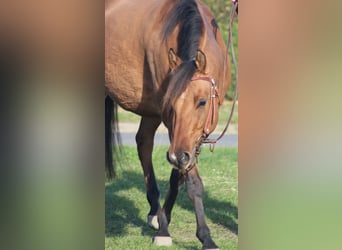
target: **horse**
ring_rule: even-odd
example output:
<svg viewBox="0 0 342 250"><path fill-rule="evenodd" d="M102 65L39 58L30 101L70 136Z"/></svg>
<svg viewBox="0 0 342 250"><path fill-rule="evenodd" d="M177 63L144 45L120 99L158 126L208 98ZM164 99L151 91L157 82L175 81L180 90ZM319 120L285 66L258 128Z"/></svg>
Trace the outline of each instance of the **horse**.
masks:
<svg viewBox="0 0 342 250"><path fill-rule="evenodd" d="M171 218L171 212L181 185L186 184L188 195L194 206L197 224L196 235L204 249L218 249L210 234L205 218L202 198L203 184L199 174L197 159L203 142L214 130L218 121L218 111L221 106L231 80L231 68L227 51L222 35L215 19L206 5L198 0L105 0L105 76L106 138L106 170L110 177L113 176L112 130L113 112L118 104L124 109L142 116L136 136L137 150L143 171L146 188L146 194L150 207L147 218L148 224L157 230L154 240L155 245L171 245L172 241L168 228ZM165 157L172 166L168 191L162 208L159 202L160 197L152 162L152 155L155 132L162 122L168 130L170 145Z"/></svg>

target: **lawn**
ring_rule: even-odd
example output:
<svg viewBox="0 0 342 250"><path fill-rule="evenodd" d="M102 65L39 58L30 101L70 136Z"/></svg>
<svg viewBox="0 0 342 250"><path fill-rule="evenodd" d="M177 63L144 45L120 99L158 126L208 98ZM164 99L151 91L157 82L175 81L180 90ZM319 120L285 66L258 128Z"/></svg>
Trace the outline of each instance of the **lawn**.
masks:
<svg viewBox="0 0 342 250"><path fill-rule="evenodd" d="M173 210L171 223L169 229L173 242L173 247L157 247L152 244L152 238L156 232L146 224L146 217L150 207L146 199L144 179L135 147L124 146L125 155L121 165L117 169L117 177L113 182L105 184L105 217L106 221L105 228L105 249L127 249L131 250L166 249L170 250L181 249L201 249L201 245L195 236L196 228L196 221L192 203L188 198L185 187L182 187ZM207 221L213 239L222 250L237 249L238 237L238 214L237 210L238 194L238 187L237 148L216 148L214 153L210 153L208 148L203 148L199 160L199 170L205 187L204 204ZM168 189L168 181L171 168L165 158L166 146L155 147L153 156L156 176L161 193L161 205Z"/></svg>

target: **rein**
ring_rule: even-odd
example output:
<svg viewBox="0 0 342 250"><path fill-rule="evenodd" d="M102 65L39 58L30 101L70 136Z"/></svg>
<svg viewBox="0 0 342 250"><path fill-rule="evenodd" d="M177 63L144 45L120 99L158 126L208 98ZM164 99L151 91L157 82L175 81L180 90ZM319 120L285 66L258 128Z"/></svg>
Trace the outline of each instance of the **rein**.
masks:
<svg viewBox="0 0 342 250"><path fill-rule="evenodd" d="M209 111L208 115L203 131L202 135L197 139L196 144L196 158L200 152L200 148L202 144L210 144L210 151L213 152L216 142L220 140L223 137L227 130L231 121L234 111L237 97L238 81L238 71L233 42L232 41L232 26L237 9L238 5L238 0L233 1L233 8L231 9L230 16L228 43L227 47L226 56L228 55L229 46L231 48L232 58L235 71L236 72L235 77L236 84L235 85L235 91L234 96L233 103L230 114L224 129L221 133L217 138L208 138L209 134L209 128L210 124L214 121L215 117L215 104L214 102L216 97L218 97L219 104L220 106L223 102L219 97L218 88L213 78L207 76L197 77L191 79L192 81L197 80L203 80L207 81L211 84L210 95Z"/></svg>

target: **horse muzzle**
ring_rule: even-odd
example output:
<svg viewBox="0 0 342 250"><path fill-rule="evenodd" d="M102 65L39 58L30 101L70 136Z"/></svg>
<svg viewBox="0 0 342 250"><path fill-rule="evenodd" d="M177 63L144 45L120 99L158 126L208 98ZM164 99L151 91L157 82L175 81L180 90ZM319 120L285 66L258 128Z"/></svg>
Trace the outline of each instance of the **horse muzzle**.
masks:
<svg viewBox="0 0 342 250"><path fill-rule="evenodd" d="M173 153L170 154L169 150L166 154L167 159L169 162L171 164L177 169L181 170L188 167L192 162L193 157L192 157L190 153L185 151L177 154Z"/></svg>

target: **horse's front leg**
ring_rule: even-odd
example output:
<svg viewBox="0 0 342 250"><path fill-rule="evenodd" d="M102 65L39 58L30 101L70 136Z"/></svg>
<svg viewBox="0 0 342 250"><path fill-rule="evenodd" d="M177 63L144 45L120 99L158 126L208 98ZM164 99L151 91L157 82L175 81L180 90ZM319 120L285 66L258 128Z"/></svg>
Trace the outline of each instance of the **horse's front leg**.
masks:
<svg viewBox="0 0 342 250"><path fill-rule="evenodd" d="M163 208L159 210L158 215L159 229L157 234L154 239L154 243L157 245L165 245L167 246L172 244L172 240L168 231L168 226L171 220L171 212L178 194L179 188L184 182L184 179L179 170L173 169L172 170L169 182L170 186L167 194Z"/></svg>
<svg viewBox="0 0 342 250"><path fill-rule="evenodd" d="M197 165L195 165L189 172L186 179L187 190L189 197L193 203L196 215L197 227L196 235L198 239L202 242L203 249L207 250L212 249L218 249L217 245L215 244L210 235L210 231L206 223L202 198L203 192L203 184L198 172Z"/></svg>
<svg viewBox="0 0 342 250"><path fill-rule="evenodd" d="M160 193L157 186L156 180L152 163L152 155L154 140L154 136L157 129L161 122L160 118L142 117L140 124L139 129L136 136L136 140L139 158L143 169L146 187L147 199L150 205L150 210L148 214L148 223L152 228L158 229L157 212L160 207L159 201Z"/></svg>

